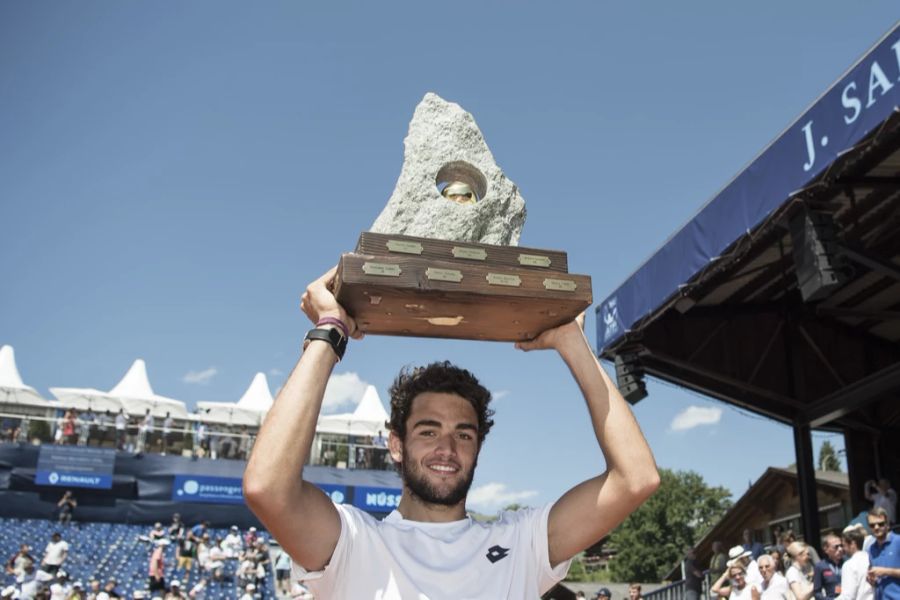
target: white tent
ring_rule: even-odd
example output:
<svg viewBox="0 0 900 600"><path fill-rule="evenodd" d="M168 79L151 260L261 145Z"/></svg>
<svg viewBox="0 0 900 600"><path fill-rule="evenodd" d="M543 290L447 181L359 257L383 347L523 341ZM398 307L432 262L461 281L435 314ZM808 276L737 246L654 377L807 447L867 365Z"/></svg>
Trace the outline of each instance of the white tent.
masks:
<svg viewBox="0 0 900 600"><path fill-rule="evenodd" d="M342 434L358 436L375 436L380 431L385 432L385 423L389 418L374 386L369 385L366 390L360 403L352 413L329 415L320 416L316 429L317 433L325 433Z"/></svg>
<svg viewBox="0 0 900 600"><path fill-rule="evenodd" d="M221 402L197 402L197 412L191 416L199 421L222 424L237 425L258 426L273 403L273 399L268 384L266 376L262 373L258 372L245 392L237 403Z"/></svg>
<svg viewBox="0 0 900 600"><path fill-rule="evenodd" d="M250 385L243 395L236 404L241 408L255 411L265 414L271 407L274 401L265 374L259 371L254 377Z"/></svg>
<svg viewBox="0 0 900 600"><path fill-rule="evenodd" d="M43 408L54 408L53 404L44 398L32 387L25 385L17 369L13 347L5 344L0 350L0 404L38 407Z"/></svg>
<svg viewBox="0 0 900 600"><path fill-rule="evenodd" d="M156 395L151 388L147 375L145 361L137 358L119 383L108 392L104 392L91 388L49 388L58 399L61 407L72 407L80 410L91 409L95 411L110 410L116 412L123 407L130 415L143 416L148 408L155 417L163 417L169 412L173 418L188 419L186 405L180 401Z"/></svg>

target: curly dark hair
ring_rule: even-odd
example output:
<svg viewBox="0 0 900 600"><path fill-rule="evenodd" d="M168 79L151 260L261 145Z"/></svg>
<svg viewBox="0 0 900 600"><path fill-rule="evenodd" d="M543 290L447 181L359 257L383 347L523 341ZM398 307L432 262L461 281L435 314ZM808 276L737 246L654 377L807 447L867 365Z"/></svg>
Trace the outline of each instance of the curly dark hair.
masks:
<svg viewBox="0 0 900 600"><path fill-rule="evenodd" d="M395 379L389 391L391 398L391 412L390 419L385 426L403 441L406 434L406 422L411 411L413 399L423 392L435 392L454 393L468 400L472 405L478 418L478 435L479 445L483 442L494 422L492 418L494 411L488 407L492 397L490 391L480 384L476 377L469 371L456 366L447 361L430 363L423 367L404 367Z"/></svg>

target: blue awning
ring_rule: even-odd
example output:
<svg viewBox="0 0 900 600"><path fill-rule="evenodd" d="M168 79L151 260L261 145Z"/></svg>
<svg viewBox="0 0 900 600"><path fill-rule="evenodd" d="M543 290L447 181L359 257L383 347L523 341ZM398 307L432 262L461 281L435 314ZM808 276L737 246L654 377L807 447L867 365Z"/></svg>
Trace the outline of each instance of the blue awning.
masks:
<svg viewBox="0 0 900 600"><path fill-rule="evenodd" d="M694 218L678 231L647 261L596 308L598 355L614 344L640 321L677 296L680 287L690 282L738 240L749 233L790 200L793 195L816 180L839 157L875 131L900 106L900 24L899 23L744 170L700 210Z"/></svg>

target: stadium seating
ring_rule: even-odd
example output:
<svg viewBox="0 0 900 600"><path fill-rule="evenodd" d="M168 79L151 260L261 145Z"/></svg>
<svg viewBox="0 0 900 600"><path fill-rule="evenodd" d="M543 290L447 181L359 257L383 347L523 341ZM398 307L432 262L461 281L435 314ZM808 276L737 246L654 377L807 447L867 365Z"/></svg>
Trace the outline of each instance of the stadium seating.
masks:
<svg viewBox="0 0 900 600"><path fill-rule="evenodd" d="M148 580L148 565L152 547L146 537L150 530L150 526L107 523L74 523L64 527L50 520L0 518L0 556L5 562L16 553L22 543L28 544L36 561L40 561L52 534L58 531L70 547L63 569L69 573L70 581L81 581L86 586L93 577L104 583L113 576L118 582L117 589L123 598L131 598L134 591L146 589ZM236 578L237 560L230 560L226 562L224 581L218 583L210 580L205 593L206 600L233 600L241 595L243 591ZM189 591L202 577L196 561L191 572L176 571L175 546L170 544L164 550L166 583L180 578L184 592ZM276 598L271 565L265 580L256 591L256 597L261 599ZM227 529L209 529L210 538L227 535ZM3 574L3 586L14 583L14 576Z"/></svg>

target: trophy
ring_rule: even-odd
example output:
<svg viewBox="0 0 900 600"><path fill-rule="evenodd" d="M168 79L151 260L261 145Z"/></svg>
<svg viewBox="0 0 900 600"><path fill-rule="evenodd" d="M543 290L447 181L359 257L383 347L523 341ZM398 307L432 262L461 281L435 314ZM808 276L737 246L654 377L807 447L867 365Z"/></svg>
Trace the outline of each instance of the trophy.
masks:
<svg viewBox="0 0 900 600"><path fill-rule="evenodd" d="M404 165L393 195L370 231L361 234L354 252L341 255L335 282L334 294L364 333L500 341L528 340L551 328L572 320L592 303L591 277L569 273L566 252L521 247L517 245L525 217L525 206L517 187L499 170L471 114L429 92L416 109L405 143Z"/></svg>

